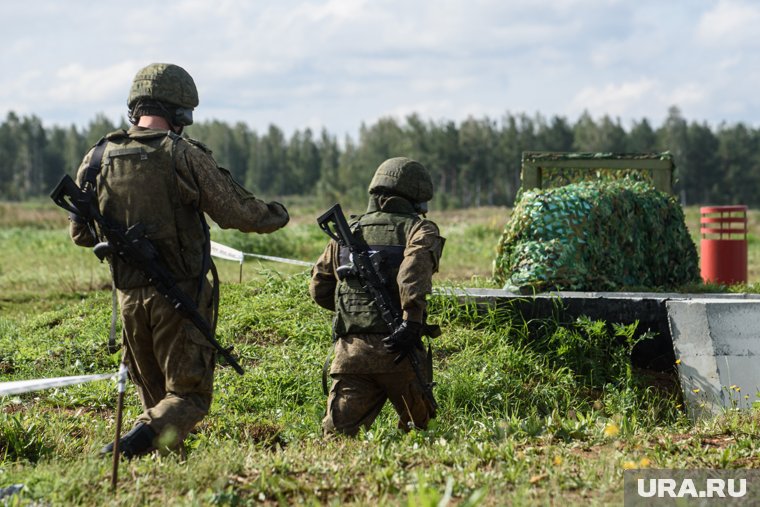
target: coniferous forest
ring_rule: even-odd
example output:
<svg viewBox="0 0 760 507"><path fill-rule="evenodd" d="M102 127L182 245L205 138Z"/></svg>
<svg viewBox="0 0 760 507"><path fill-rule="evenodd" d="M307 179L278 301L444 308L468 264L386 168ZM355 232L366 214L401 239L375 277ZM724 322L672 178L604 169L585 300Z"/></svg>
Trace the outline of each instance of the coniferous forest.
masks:
<svg viewBox="0 0 760 507"><path fill-rule="evenodd" d="M645 118L624 126L620 120L607 116L597 119L586 113L573 120L564 117L505 113L501 118L472 117L460 122L444 120L432 121L413 114L402 120L387 118L359 126L358 137L337 138L325 128L318 132L306 129L287 134L273 124L264 133L250 129L246 124L209 121L189 126L186 134L208 145L219 164L229 169L236 179L259 196L311 195L327 201L364 199L367 185L376 166L388 157L404 155L417 159L429 168L436 184L436 209L493 205L511 205L519 188L521 152L526 151L631 152L671 151L676 165L675 190L683 204L743 204L760 207L760 129L742 123L713 125L685 119L677 107L671 107L662 125L654 125ZM100 114L85 127L45 126L37 116L21 117L10 111L0 125L0 200L20 201L46 196L64 173L74 174L85 151L105 133L127 125L116 125Z"/></svg>

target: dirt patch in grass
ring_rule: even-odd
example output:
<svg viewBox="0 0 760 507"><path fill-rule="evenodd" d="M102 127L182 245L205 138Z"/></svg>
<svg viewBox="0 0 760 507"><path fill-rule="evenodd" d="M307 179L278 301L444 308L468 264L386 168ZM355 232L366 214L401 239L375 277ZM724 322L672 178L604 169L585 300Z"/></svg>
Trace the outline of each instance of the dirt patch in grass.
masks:
<svg viewBox="0 0 760 507"><path fill-rule="evenodd" d="M68 217L66 213L59 208L52 204L32 203L18 203L0 202L0 227L30 227L44 229L54 229L68 226Z"/></svg>
<svg viewBox="0 0 760 507"><path fill-rule="evenodd" d="M268 330L262 331L253 329L249 329L244 332L239 332L235 334L234 342L237 344L254 345L262 346L267 345L275 345L284 343L287 338L274 331Z"/></svg>

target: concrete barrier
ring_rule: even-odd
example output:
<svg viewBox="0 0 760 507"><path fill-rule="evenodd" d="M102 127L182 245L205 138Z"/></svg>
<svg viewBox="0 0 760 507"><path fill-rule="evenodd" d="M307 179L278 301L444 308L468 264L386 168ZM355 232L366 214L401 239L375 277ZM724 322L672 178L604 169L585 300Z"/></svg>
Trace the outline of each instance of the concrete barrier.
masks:
<svg viewBox="0 0 760 507"><path fill-rule="evenodd" d="M672 371L676 360L668 317L667 303L673 301L688 301L708 298L723 301L733 301L754 300L760 302L760 294L738 294L732 293L710 294L657 293L647 292L575 292L569 291L540 293L533 295L523 295L499 289L467 288L463 289L441 289L436 293L456 297L460 302L474 304L483 312L491 308L500 308L518 312L527 320L549 318L567 324L582 316L605 322L628 325L638 322L638 333L653 332L654 338L639 343L634 349L632 361L638 367L659 371Z"/></svg>
<svg viewBox="0 0 760 507"><path fill-rule="evenodd" d="M606 292L560 292L523 295L497 289L468 289L440 289L436 294L456 297L461 303L474 304L479 311L500 308L518 312L525 320L551 318L568 324L580 316L611 323L628 324L638 322L638 332L654 331L654 338L640 343L633 349L632 362L637 366L664 372L677 370L687 410L691 416L712 415L731 408L747 408L760 401L760 294L726 294L634 293Z"/></svg>
<svg viewBox="0 0 760 507"><path fill-rule="evenodd" d="M701 298L685 301L668 301L666 305L674 350L677 360L679 376L688 412L694 418L719 413L724 410L749 408L760 401L760 300L733 300Z"/></svg>

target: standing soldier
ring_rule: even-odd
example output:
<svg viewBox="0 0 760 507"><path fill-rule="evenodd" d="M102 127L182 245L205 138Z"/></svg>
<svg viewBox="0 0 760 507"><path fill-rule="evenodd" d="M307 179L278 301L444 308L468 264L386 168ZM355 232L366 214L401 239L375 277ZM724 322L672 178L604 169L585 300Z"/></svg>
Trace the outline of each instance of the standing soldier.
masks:
<svg viewBox="0 0 760 507"><path fill-rule="evenodd" d="M283 204L261 201L235 182L228 171L218 166L204 144L180 136L184 127L193 123L192 112L199 102L194 80L183 68L172 64L151 64L136 73L128 98L129 117L132 127L107 134L84 158L77 175L78 185L95 190L100 212L107 218L127 228L140 223L180 288L194 299L201 314L214 329L218 304L218 279L208 280L209 271L216 274L210 255L209 230L204 217L204 212L222 228L235 228L245 232L270 233L286 225L290 217ZM119 448L126 458L147 454L158 446L176 447L208 412L211 402L216 352L200 331L161 295L139 270L114 255L110 260L114 284L117 291L123 327L124 359L144 409L131 430L119 439ZM70 235L78 246L94 246L99 240L100 230L72 213ZM113 452L113 443L102 448L102 454Z"/></svg>
<svg viewBox="0 0 760 507"><path fill-rule="evenodd" d="M354 436L362 427L369 428L389 398L399 416L399 427L406 431L415 427L424 429L435 414L434 401L425 395L422 376L431 377L429 358L418 361L422 371L415 372L410 360L395 360L408 354L416 354L418 358L425 356L421 338L425 327L426 297L432 291L432 275L437 272L444 242L435 223L419 216L427 212L427 203L433 196L433 183L427 170L421 163L402 157L385 160L378 168L369 186L370 197L367 212L350 225L354 235L363 238L372 251L382 251L384 260L381 269L385 271L388 292L403 315L403 322L389 337L389 329L371 295L363 285L353 269L338 269L351 263L348 250L331 240L311 272L310 295L318 305L335 312L334 327L334 356L330 369L332 379L323 426L325 434L339 433Z"/></svg>

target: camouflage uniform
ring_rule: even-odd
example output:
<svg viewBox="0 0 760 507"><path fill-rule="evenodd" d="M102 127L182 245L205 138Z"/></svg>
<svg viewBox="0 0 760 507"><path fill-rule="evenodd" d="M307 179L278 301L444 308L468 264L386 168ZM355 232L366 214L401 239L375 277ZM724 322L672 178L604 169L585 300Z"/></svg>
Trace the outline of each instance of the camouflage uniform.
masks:
<svg viewBox="0 0 760 507"><path fill-rule="evenodd" d="M333 380L327 403L327 412L322 424L325 434L337 433L355 435L361 427L369 428L389 398L399 416L399 427L407 431L412 426L426 428L432 412L409 360L393 363L396 355L388 352L382 340L390 334L386 324L378 318L378 312L359 286L351 293L351 281L345 283L339 280L336 269L347 261L341 258L341 249L335 241L330 241L313 268L310 285L310 296L322 307L336 311L334 356L329 372ZM372 195L367 213L358 219L352 228L362 230L366 241L372 246L372 238L385 238L384 245L399 244L404 255L388 288L403 312L404 321L425 322L426 296L432 291L432 275L437 272L444 241L433 221L420 218L411 201L398 195ZM415 348L421 367L427 364L424 351ZM373 226L381 231L371 232Z"/></svg>
<svg viewBox="0 0 760 507"><path fill-rule="evenodd" d="M217 166L209 150L199 143L179 137L171 131L148 129L134 126L127 131L109 133L97 185L99 206L103 214L127 227L139 222L146 226L146 233L156 246L181 288L196 299L200 312L208 322L213 322L216 302L203 265L206 236L200 213L205 213L222 228L235 228L245 232L271 232L285 225L289 218L286 209L278 203L266 203L256 198L233 180L229 172ZM180 442L207 413L211 405L215 351L195 326L176 311L137 270L113 258L112 268L121 310L126 365L144 408L136 423L145 423L157 434L167 434L169 442ZM73 241L79 246L94 246L97 240L86 224L72 221L70 231ZM92 150L85 157L78 172L79 185L92 154Z"/></svg>

